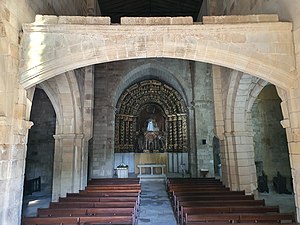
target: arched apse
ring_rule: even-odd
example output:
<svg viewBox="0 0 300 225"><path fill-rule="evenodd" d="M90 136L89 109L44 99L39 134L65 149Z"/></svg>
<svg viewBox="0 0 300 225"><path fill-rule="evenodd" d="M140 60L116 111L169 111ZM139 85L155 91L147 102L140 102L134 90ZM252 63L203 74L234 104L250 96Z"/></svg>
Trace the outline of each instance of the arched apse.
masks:
<svg viewBox="0 0 300 225"><path fill-rule="evenodd" d="M88 25L77 25L75 31L72 26L65 25L61 30L61 24L52 24L50 33L48 29L48 25L36 23L23 26L24 32L22 43L23 50L21 58L22 64L20 69L21 83L25 89L64 72L89 65L120 60L144 58L172 58L183 59L214 64L251 74L268 81L284 89L288 89L293 83L295 79L294 73L295 67L292 32L290 23L274 23L220 24L171 26L173 25L157 26L140 26L137 30L135 26L105 25L100 26ZM44 50L39 54L40 61L34 61L28 53L39 46ZM31 36L32 33L41 34L46 43L42 45L39 41L33 43ZM282 52L276 52L275 43L286 46ZM284 33L285 39L280 38ZM282 44L279 40L285 41ZM152 32L148 32L150 27ZM64 34L64 39L60 38ZM264 49L269 49L268 53Z"/></svg>
<svg viewBox="0 0 300 225"><path fill-rule="evenodd" d="M118 101L115 122L115 152L141 152L145 151L174 152L186 152L189 150L188 145L188 135L187 122L188 116L185 102L177 91L171 87L157 80L150 80L146 79L131 85L123 92ZM139 139L143 139L141 144L137 144ZM150 122L152 127L148 129Z"/></svg>
<svg viewBox="0 0 300 225"><path fill-rule="evenodd" d="M143 65L137 67L127 73L119 83L116 89L114 97L114 105L116 105L119 98L126 88L136 82L147 79L157 79L163 81L163 82L168 84L178 91L181 95L187 104L191 98L185 90L188 90L187 82L180 76L174 74L165 67L162 66L154 62L155 63L147 63Z"/></svg>

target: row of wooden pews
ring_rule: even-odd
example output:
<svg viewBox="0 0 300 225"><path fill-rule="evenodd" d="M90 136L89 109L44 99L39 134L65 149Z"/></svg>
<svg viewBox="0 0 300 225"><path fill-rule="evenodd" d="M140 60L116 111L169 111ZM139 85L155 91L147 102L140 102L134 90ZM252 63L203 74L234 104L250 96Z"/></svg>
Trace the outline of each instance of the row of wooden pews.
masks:
<svg viewBox="0 0 300 225"><path fill-rule="evenodd" d="M292 224L295 222L293 213L280 213L278 206L266 206L264 200L255 200L253 195L246 195L244 191L230 191L230 189L224 186L220 180L213 178L169 178L166 183L166 187L169 194L175 215L179 224L182 225L212 225L210 224L219 225L234 223L245 224L249 225L253 224L262 223L265 225L271 225L281 223L287 223Z"/></svg>
<svg viewBox="0 0 300 225"><path fill-rule="evenodd" d="M108 224L113 225L136 225L139 211L141 186L139 178L104 178L102 179L94 179L89 182L86 188L78 193L68 193L66 197L60 198L58 202L52 202L49 204L49 208L38 209L37 217L27 217L23 218L22 223L24 225L104 225Z"/></svg>

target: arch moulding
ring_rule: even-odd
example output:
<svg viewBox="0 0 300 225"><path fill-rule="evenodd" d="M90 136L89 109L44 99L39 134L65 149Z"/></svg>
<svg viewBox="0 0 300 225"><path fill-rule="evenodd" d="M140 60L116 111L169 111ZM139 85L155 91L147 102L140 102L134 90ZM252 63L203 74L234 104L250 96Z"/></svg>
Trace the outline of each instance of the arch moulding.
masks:
<svg viewBox="0 0 300 225"><path fill-rule="evenodd" d="M157 24L153 25L145 24L133 25L129 23L120 25L112 25L103 18L75 17L38 16L35 23L23 25L22 49L20 63L20 81L25 89L64 72L81 67L106 62L129 59L162 57L167 58L174 58L198 61L219 65L247 73L268 81L284 89L288 89L294 82L295 65L291 23L275 22L242 23L234 24L207 24L161 25Z"/></svg>

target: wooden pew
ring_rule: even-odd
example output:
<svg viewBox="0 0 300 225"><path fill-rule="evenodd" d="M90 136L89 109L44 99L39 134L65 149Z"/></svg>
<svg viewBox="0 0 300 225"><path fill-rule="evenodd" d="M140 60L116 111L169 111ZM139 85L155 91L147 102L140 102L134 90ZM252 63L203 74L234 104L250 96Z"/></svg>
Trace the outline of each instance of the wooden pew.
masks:
<svg viewBox="0 0 300 225"><path fill-rule="evenodd" d="M193 196L175 196L174 199L173 206L176 210L176 208L179 203L180 202L187 201L191 202L198 201L214 201L239 200L254 200L254 196L252 195L208 195L204 196L202 195L198 196L197 195Z"/></svg>
<svg viewBox="0 0 300 225"><path fill-rule="evenodd" d="M140 198L138 197L125 197L119 196L121 197L73 197L59 198L59 202L63 203L64 202L72 202L76 203L83 202L113 202L122 204L123 203L133 202L137 203L135 205L138 210L140 203Z"/></svg>
<svg viewBox="0 0 300 225"><path fill-rule="evenodd" d="M83 191L79 193L67 193L67 197L139 197L140 193L141 192L108 192L110 191L104 192L85 192Z"/></svg>
<svg viewBox="0 0 300 225"><path fill-rule="evenodd" d="M83 216L87 215L87 209L85 208L66 208L68 209L62 208L38 208L37 216L40 217L74 217Z"/></svg>
<svg viewBox="0 0 300 225"><path fill-rule="evenodd" d="M135 220L136 219L131 216L83 216L79 217L29 217L23 218L22 224L25 225L56 225L91 225L95 224L96 225L104 224L108 224L115 225L113 224L121 225L119 224L128 225L133 225L135 224Z"/></svg>
<svg viewBox="0 0 300 225"><path fill-rule="evenodd" d="M196 222L200 222L204 223L211 222L237 223L244 223L251 222L256 223L271 222L275 222L280 223L283 221L289 221L290 223L294 222L294 215L291 213L246 213L240 214L234 213L230 213L208 214L192 214L190 215L186 213L185 218L185 225L193 224Z"/></svg>
<svg viewBox="0 0 300 225"><path fill-rule="evenodd" d="M176 219L178 220L180 224L184 224L186 220L185 217L186 214L190 215L193 214L205 214L216 213L214 214L223 213L268 213L272 212L275 213L279 213L279 206L263 206L259 207L255 206L222 206L210 207L204 206L200 207L187 207L181 206L180 211L180 216Z"/></svg>
<svg viewBox="0 0 300 225"><path fill-rule="evenodd" d="M117 202L137 202L138 198L136 197L121 197L123 196L115 197L83 197L79 196L81 197L73 197L59 198L59 202L106 202L110 201Z"/></svg>
<svg viewBox="0 0 300 225"><path fill-rule="evenodd" d="M200 187L191 186L187 187L171 187L169 188L169 192L195 192L204 191L208 192L215 191L222 191L222 192L226 191L230 191L230 189L229 188L221 187Z"/></svg>
<svg viewBox="0 0 300 225"><path fill-rule="evenodd" d="M136 206L136 202L51 202L49 208L127 208L134 207Z"/></svg>
<svg viewBox="0 0 300 225"><path fill-rule="evenodd" d="M213 177L209 177L205 178L168 178L167 181L169 183L174 183L191 182L221 182L220 179L216 179Z"/></svg>
<svg viewBox="0 0 300 225"><path fill-rule="evenodd" d="M236 195L245 195L245 191L227 191L229 190L221 191L203 191L200 190L191 192L181 191L174 191L171 193L169 193L169 195L171 199L175 199L177 195L178 196L200 196L215 195L213 196L222 195L231 195L229 196Z"/></svg>
<svg viewBox="0 0 300 225"><path fill-rule="evenodd" d="M166 189L167 191L168 192L176 190L197 189L213 189L211 190L218 189L225 189L226 187L222 184L183 184L179 185L175 184L170 184L172 185L168 185Z"/></svg>
<svg viewBox="0 0 300 225"><path fill-rule="evenodd" d="M22 219L22 225L57 225L78 225L79 221L79 218L77 217L53 217L49 218L31 217L26 217Z"/></svg>
<svg viewBox="0 0 300 225"><path fill-rule="evenodd" d="M263 200L228 200L218 201L212 200L214 201L178 201L178 203L176 206L175 214L177 215L177 218L179 218L181 213L181 211L180 211L182 207L192 207L207 206L211 206L215 207L220 206L265 206L265 201Z"/></svg>
<svg viewBox="0 0 300 225"><path fill-rule="evenodd" d="M48 209L38 209L38 217L30 218L26 218L21 222L25 225L38 224L48 225L53 225L57 224L62 225L70 225L115 224L134 225L137 221L137 217L140 198L141 186L139 183L139 179L98 179L91 182L93 183L78 193L74 194L68 194L66 198L60 198L58 202L51 202Z"/></svg>
<svg viewBox="0 0 300 225"><path fill-rule="evenodd" d="M131 193L140 193L141 191L141 189L139 188L133 188L131 189L102 189L104 190L98 189L92 189L80 190L79 193L84 193L95 192L99 193L104 192L108 193L107 192L113 193L112 192L118 193L116 192L122 193L126 193L124 192Z"/></svg>
<svg viewBox="0 0 300 225"><path fill-rule="evenodd" d="M85 188L85 190L95 189L98 190L118 190L135 189L139 189L140 191L141 187L141 184L120 184L116 185L112 184L114 185L90 185Z"/></svg>
<svg viewBox="0 0 300 225"><path fill-rule="evenodd" d="M294 222L295 220L294 214L292 213L276 213L268 214L264 213L266 214L241 214L240 217L239 222L253 222L257 223L264 222L276 222L280 223L284 221L287 222Z"/></svg>
<svg viewBox="0 0 300 225"><path fill-rule="evenodd" d="M108 224L115 225L113 224L122 225L134 225L136 221L134 220L136 219L131 216L114 216L102 217L91 216L87 217L80 217L80 221L79 225L95 225Z"/></svg>
<svg viewBox="0 0 300 225"><path fill-rule="evenodd" d="M245 196L245 191L227 191L227 190L223 192L221 191L207 191L189 192L172 192L172 194L169 194L169 197L173 205L176 200L177 197L181 197L185 196L186 197L203 196L212 196L210 195L217 196Z"/></svg>
<svg viewBox="0 0 300 225"><path fill-rule="evenodd" d="M88 181L88 185L95 184L127 184L136 183L140 183L140 178L96 178Z"/></svg>
<svg viewBox="0 0 300 225"><path fill-rule="evenodd" d="M135 210L134 206L130 208L50 208L52 209L46 208L39 208L38 211L38 217L66 217L71 216L69 217L90 216L98 216L102 215L106 216L113 215L134 215L135 211Z"/></svg>

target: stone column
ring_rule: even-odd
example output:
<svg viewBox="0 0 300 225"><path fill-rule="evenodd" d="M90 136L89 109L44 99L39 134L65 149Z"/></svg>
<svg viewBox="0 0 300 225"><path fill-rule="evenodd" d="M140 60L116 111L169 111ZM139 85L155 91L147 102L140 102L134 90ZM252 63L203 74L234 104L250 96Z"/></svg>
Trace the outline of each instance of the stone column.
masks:
<svg viewBox="0 0 300 225"><path fill-rule="evenodd" d="M96 66L93 65L85 67L84 91L83 112L83 130L84 136L83 149L82 162L81 186L82 188L86 186L87 185L88 173L89 168L88 167L89 145L89 141L93 136L93 120L94 98L94 75L95 67Z"/></svg>
<svg viewBox="0 0 300 225"><path fill-rule="evenodd" d="M195 113L194 106L190 106L192 107L188 107L189 113L189 121L190 139L190 148L189 155L190 169L191 177L197 177L198 175L197 170L198 172L197 161L197 156L196 139L195 120Z"/></svg>
<svg viewBox="0 0 300 225"><path fill-rule="evenodd" d="M224 179L226 184L230 186L232 190L244 190L248 193L253 193L257 186L256 176L256 172L254 155L253 136L253 132L231 132L229 133L225 133L225 152L226 162L224 162L226 166L222 168L222 175Z"/></svg>
<svg viewBox="0 0 300 225"><path fill-rule="evenodd" d="M19 120L21 128L16 132L11 132L14 128L8 125L6 120L2 120L0 123L0 138L1 142L0 147L0 197L1 201L0 214L0 224L4 224L19 225L21 222L21 212L22 206L23 188L25 168L26 146L28 131L33 124L32 122L23 120ZM11 143L8 142L10 139Z"/></svg>
<svg viewBox="0 0 300 225"><path fill-rule="evenodd" d="M55 147L53 173L53 181L52 200L55 201L60 197L66 196L66 193L73 192L78 192L82 187L81 176L83 168L82 167L82 157L84 153L84 136L76 134L60 134L58 135L54 135L55 141Z"/></svg>
<svg viewBox="0 0 300 225"><path fill-rule="evenodd" d="M212 177L214 176L213 152L212 143L213 137L212 128L213 120L212 105L212 101L202 100L198 100L195 105L195 111L194 109L195 117L195 129L197 132L196 139L197 159L198 171L197 171L200 176L200 169L208 169L209 173L206 175ZM211 109L211 111L206 111L203 109Z"/></svg>
<svg viewBox="0 0 300 225"><path fill-rule="evenodd" d="M289 151L291 168L291 172L293 180L293 185L295 200L297 219L298 223L300 220L300 103L299 105L300 99L300 87L290 90L286 98L288 99L284 99L282 93L278 92L283 101L281 104L283 111L284 120L281 121L282 126L286 129Z"/></svg>
<svg viewBox="0 0 300 225"><path fill-rule="evenodd" d="M95 100L95 109L94 120L94 130L93 147L91 165L91 178L108 177L113 177L114 159L114 132L115 128L114 124L115 116L115 108L111 106L107 105L103 105L102 106L103 102L97 103Z"/></svg>

